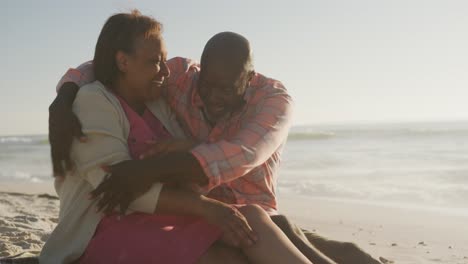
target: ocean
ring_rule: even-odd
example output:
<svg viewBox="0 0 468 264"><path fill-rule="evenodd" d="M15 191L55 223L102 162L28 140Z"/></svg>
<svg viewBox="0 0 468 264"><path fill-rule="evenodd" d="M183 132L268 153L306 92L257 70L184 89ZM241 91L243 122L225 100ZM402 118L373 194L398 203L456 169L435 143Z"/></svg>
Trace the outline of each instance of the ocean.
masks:
<svg viewBox="0 0 468 264"><path fill-rule="evenodd" d="M354 124L350 125L300 126L292 128L282 156L282 163L278 181L278 192L280 197L289 194L328 199L378 204L401 207L414 207L445 212L453 212L468 215L468 122L440 123ZM52 180L51 172L50 149L46 134L32 136L0 136L0 185L5 181L32 182L46 182Z"/></svg>

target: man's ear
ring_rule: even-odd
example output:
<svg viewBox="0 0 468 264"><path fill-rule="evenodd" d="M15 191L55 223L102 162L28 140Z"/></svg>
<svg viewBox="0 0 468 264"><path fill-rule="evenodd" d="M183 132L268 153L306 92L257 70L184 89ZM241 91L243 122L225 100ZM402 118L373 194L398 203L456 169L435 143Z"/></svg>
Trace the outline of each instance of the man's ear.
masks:
<svg viewBox="0 0 468 264"><path fill-rule="evenodd" d="M116 64L118 68L121 72L127 72L128 66L128 55L121 51L117 51L116 55L115 56Z"/></svg>

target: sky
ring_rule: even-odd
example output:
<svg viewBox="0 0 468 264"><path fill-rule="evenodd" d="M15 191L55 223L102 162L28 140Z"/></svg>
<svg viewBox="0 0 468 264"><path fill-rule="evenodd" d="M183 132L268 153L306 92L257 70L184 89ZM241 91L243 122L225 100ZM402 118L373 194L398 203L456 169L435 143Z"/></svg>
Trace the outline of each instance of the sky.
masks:
<svg viewBox="0 0 468 264"><path fill-rule="evenodd" d="M442 121L468 120L468 15L468 1L460 0L340 0L295 0L281 1L241 0L231 1L209 0L187 1L155 1L103 0L97 1L5 0L0 2L0 22L2 61L0 65L0 135L47 134L48 107L55 96L55 85L66 70L92 58L97 37L106 19L113 14L137 8L144 14L152 16L164 24L164 35L170 56L181 56L199 60L204 45L211 36L222 31L233 31L248 37L254 50L254 61L257 72L282 81L290 92L295 102L294 125L365 122Z"/></svg>

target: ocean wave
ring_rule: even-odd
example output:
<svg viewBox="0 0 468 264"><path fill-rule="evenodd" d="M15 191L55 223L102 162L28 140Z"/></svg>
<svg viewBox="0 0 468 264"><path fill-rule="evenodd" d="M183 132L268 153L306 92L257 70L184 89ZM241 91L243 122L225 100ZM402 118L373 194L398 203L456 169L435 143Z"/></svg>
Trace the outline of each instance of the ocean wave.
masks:
<svg viewBox="0 0 468 264"><path fill-rule="evenodd" d="M288 136L288 140L316 140L329 139L335 137L335 133L331 132L290 132Z"/></svg>
<svg viewBox="0 0 468 264"><path fill-rule="evenodd" d="M466 202L468 199L468 185L448 184L430 184L426 185L418 184L411 185L395 182L390 183L380 182L356 184L348 181L334 181L300 180L280 180L278 185L280 193L292 193L308 197L348 200L379 203L386 204L396 204L443 208L463 208L468 209L468 205Z"/></svg>
<svg viewBox="0 0 468 264"><path fill-rule="evenodd" d="M49 142L46 136L1 136L0 139L0 144L19 144L24 145L28 144L41 145L49 144Z"/></svg>
<svg viewBox="0 0 468 264"><path fill-rule="evenodd" d="M404 128L389 128L381 127L383 128L375 127L370 128L362 127L363 128L357 127L352 128L348 127L340 128L325 130L305 129L291 129L288 138L290 140L322 140L342 138L366 138L370 139L375 138L415 138L438 137L463 137L468 136L468 128L460 128L456 129L452 128L410 128L412 127Z"/></svg>

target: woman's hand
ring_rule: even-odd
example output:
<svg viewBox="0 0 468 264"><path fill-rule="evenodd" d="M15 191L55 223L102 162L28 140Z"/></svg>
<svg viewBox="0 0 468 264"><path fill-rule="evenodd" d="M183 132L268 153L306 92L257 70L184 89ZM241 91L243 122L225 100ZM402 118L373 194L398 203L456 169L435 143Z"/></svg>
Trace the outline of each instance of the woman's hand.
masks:
<svg viewBox="0 0 468 264"><path fill-rule="evenodd" d="M206 206L204 206L203 213L203 217L209 222L219 227L223 232L222 241L231 246L238 247L245 247L252 246L257 240L257 236L248 223L246 219L238 209L232 206L210 199Z"/></svg>
<svg viewBox="0 0 468 264"><path fill-rule="evenodd" d="M115 207L119 206L121 214L124 214L131 202L137 198L140 195L148 191L154 182L154 178L148 176L147 174L143 173L144 166L140 160L128 160L109 166L103 166L103 170L109 173L107 177L99 184L97 188L90 193L92 199L98 199L97 207L99 211L102 211L107 214L112 213Z"/></svg>
<svg viewBox="0 0 468 264"><path fill-rule="evenodd" d="M149 147L148 150L143 153L139 158L142 159L154 156L165 154L171 152L187 152L197 145L197 142L191 140L177 139L172 139L168 140L154 142L148 142Z"/></svg>

